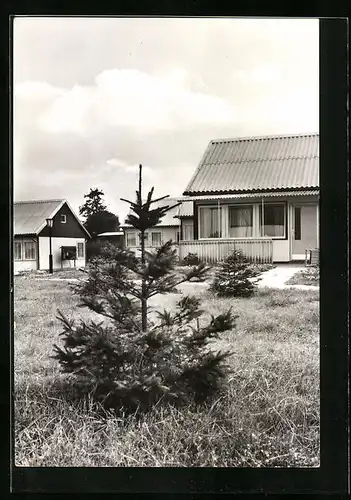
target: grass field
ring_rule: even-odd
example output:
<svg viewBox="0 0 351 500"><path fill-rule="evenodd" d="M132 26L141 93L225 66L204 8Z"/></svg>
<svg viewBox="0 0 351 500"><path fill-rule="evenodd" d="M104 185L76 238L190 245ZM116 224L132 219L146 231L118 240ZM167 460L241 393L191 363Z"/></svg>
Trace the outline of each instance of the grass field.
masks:
<svg viewBox="0 0 351 500"><path fill-rule="evenodd" d="M320 272L319 267L307 267L307 268L297 273L291 277L287 284L294 285L308 285L319 286L320 282Z"/></svg>
<svg viewBox="0 0 351 500"><path fill-rule="evenodd" d="M201 295L205 314L217 313L232 306L234 313L239 315L236 329L223 334L213 347L219 349L230 348L233 352L231 359L232 372L226 391L207 407L177 409L159 406L145 416L113 414L103 415L89 402L74 402L70 395L70 380L68 376L60 374L56 360L50 359L53 343L59 343L60 323L55 319L57 307L70 317L94 317L87 310L76 308L77 300L70 290L67 282L21 277L15 279L15 329L14 333L15 379L15 457L17 466L109 466L220 467L319 467L319 293L313 290L276 290L260 289L255 297L248 299L219 299L209 293L205 285L187 284L182 286L183 292ZM171 307L180 295L173 294L153 299L154 307Z"/></svg>

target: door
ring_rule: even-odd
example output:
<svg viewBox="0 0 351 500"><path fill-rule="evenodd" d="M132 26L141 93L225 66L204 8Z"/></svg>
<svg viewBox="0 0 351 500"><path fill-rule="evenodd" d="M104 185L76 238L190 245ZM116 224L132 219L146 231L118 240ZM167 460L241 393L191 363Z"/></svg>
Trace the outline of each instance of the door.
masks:
<svg viewBox="0 0 351 500"><path fill-rule="evenodd" d="M317 225L317 205L310 205L295 205L292 207L293 211L292 218L292 260L303 260L305 257L305 249L314 249L319 247Z"/></svg>

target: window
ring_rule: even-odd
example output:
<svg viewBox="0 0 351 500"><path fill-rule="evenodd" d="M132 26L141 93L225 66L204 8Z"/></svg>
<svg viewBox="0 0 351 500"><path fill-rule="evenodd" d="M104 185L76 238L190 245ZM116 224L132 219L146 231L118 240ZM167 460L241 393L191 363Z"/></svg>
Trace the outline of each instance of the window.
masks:
<svg viewBox="0 0 351 500"><path fill-rule="evenodd" d="M127 232L126 237L126 243L127 247L136 247L136 235L134 231L133 233Z"/></svg>
<svg viewBox="0 0 351 500"><path fill-rule="evenodd" d="M22 243L20 242L15 242L14 245L14 260L22 260Z"/></svg>
<svg viewBox="0 0 351 500"><path fill-rule="evenodd" d="M84 259L84 243L82 242L78 242L77 245L77 258L80 259Z"/></svg>
<svg viewBox="0 0 351 500"><path fill-rule="evenodd" d="M152 235L152 246L155 247L161 246L162 242L161 241L161 232L152 232L151 237Z"/></svg>
<svg viewBox="0 0 351 500"><path fill-rule="evenodd" d="M199 207L199 218L200 234L200 238L219 238L221 235L220 227L221 229L221 218L222 212L220 207L218 215L218 207Z"/></svg>
<svg viewBox="0 0 351 500"><path fill-rule="evenodd" d="M179 243L180 239L180 233L178 230L176 233L176 242Z"/></svg>
<svg viewBox="0 0 351 500"><path fill-rule="evenodd" d="M148 232L145 232L144 235L144 244L146 248L148 246L149 236ZM141 232L138 233L138 239L140 247L141 245Z"/></svg>
<svg viewBox="0 0 351 500"><path fill-rule="evenodd" d="M285 205L281 204L271 205L273 204L264 205L264 219L263 221L264 227L262 227L262 206L260 206L260 220L261 236L281 238L285 238Z"/></svg>
<svg viewBox="0 0 351 500"><path fill-rule="evenodd" d="M183 230L183 240L188 241L190 240L191 241L194 239L193 234L193 221L183 221L182 232Z"/></svg>
<svg viewBox="0 0 351 500"><path fill-rule="evenodd" d="M236 238L253 237L253 207L245 205L229 207L229 237Z"/></svg>
<svg viewBox="0 0 351 500"><path fill-rule="evenodd" d="M297 240L301 240L301 207L295 207L295 211L294 234L294 239Z"/></svg>
<svg viewBox="0 0 351 500"><path fill-rule="evenodd" d="M23 243L24 249L24 260L35 260L36 258L36 245L34 241L26 241Z"/></svg>
<svg viewBox="0 0 351 500"><path fill-rule="evenodd" d="M62 214L60 216L60 222L62 223L66 223L67 219L66 220L66 215Z"/></svg>

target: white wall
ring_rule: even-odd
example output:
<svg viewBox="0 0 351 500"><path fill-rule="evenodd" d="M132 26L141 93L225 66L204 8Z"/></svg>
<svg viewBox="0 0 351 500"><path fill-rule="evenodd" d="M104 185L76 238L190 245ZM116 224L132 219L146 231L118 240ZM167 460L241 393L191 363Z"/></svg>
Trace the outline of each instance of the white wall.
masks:
<svg viewBox="0 0 351 500"><path fill-rule="evenodd" d="M85 238L59 238L53 237L52 240L53 268L56 269L61 269L61 246L77 246L77 243L84 243L84 252L86 252L85 243ZM49 269L49 237L39 237L39 268L45 270ZM67 268L74 267L74 261L62 261L62 268ZM86 258L82 259L76 259L76 267L85 267L86 263Z"/></svg>
<svg viewBox="0 0 351 500"><path fill-rule="evenodd" d="M14 261L14 274L15 274L20 271L29 270L36 270L37 268L37 262L34 260L25 260L21 261Z"/></svg>
<svg viewBox="0 0 351 500"><path fill-rule="evenodd" d="M28 271L37 269L37 242L35 237L25 236L15 236L13 244L17 243L21 243L22 247L22 260L15 260L15 255L13 255L14 262L13 260L14 265L13 269L15 274L20 271ZM30 242L35 244L35 259L27 260L24 259L24 243Z"/></svg>
<svg viewBox="0 0 351 500"><path fill-rule="evenodd" d="M289 251L290 243L288 239L284 240L274 240L272 241L273 247L273 262L288 262L290 259L290 253Z"/></svg>

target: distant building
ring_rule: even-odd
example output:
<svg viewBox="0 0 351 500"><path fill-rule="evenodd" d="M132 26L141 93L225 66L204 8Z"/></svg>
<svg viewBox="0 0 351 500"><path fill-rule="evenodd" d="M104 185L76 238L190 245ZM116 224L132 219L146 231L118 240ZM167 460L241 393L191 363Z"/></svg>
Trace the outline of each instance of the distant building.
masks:
<svg viewBox="0 0 351 500"><path fill-rule="evenodd" d="M178 206L167 212L158 225L146 231L146 249L158 248L167 241L172 240L175 246L177 247L181 237L181 226L182 206ZM131 250L135 251L140 248L140 243L139 232L127 223L120 226L124 232L124 238L125 246ZM158 202L158 206L163 206L167 205L171 206L177 204L178 200L175 198L167 198ZM186 205L191 212L192 206L192 202ZM191 231L187 233L188 237L192 235ZM186 224L184 219L184 229L185 231Z"/></svg>
<svg viewBox="0 0 351 500"><path fill-rule="evenodd" d="M107 232L101 233L97 235L97 240L103 243L104 242L108 242L120 248L124 248L124 232L122 231L116 231L112 232Z"/></svg>
<svg viewBox="0 0 351 500"><path fill-rule="evenodd" d="M91 237L66 200L57 199L56 200L24 201L14 203L14 273L25 270L49 270L49 230L46 219L53 219L53 225L51 232L53 263L53 269L69 268L74 266L81 267L86 266L86 241Z"/></svg>

